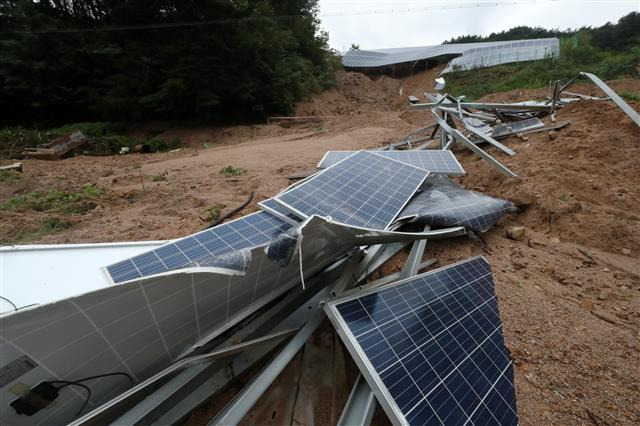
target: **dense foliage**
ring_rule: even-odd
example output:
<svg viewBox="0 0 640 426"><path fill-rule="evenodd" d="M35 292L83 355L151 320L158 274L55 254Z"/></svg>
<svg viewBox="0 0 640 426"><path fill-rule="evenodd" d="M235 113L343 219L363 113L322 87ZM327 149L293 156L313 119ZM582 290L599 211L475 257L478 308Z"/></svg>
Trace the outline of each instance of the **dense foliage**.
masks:
<svg viewBox="0 0 640 426"><path fill-rule="evenodd" d="M476 99L486 94L522 88L535 88L544 87L554 80L566 81L574 77L581 71L592 72L604 80L620 78L627 76L640 77L640 13L633 12L619 19L617 24L609 23L599 28L582 28L578 30L557 31L540 28L518 27L499 33L494 33L486 37L476 36L465 36L450 40L450 42L464 42L495 41L547 37L560 37L560 58L501 65L488 68L446 74L447 91L455 95L465 95L470 99ZM636 94L621 94L627 97L632 97Z"/></svg>
<svg viewBox="0 0 640 426"><path fill-rule="evenodd" d="M548 38L552 37L565 38L569 38L574 36L579 33L584 34L588 34L591 41L592 46L601 49L623 51L635 46L640 46L640 13L636 12L632 12L618 20L617 24L608 23L600 27L583 27L575 30L569 29L565 30L551 29L547 29L539 27L518 26L498 33L492 33L488 36L468 35L453 38L443 43L452 43L484 42L495 41L503 41L523 39Z"/></svg>
<svg viewBox="0 0 640 426"><path fill-rule="evenodd" d="M245 121L272 113L288 113L296 101L333 84L336 59L328 49L327 36L319 31L316 0L4 0L0 5L0 107L3 124L51 125L80 121L204 120L211 122Z"/></svg>

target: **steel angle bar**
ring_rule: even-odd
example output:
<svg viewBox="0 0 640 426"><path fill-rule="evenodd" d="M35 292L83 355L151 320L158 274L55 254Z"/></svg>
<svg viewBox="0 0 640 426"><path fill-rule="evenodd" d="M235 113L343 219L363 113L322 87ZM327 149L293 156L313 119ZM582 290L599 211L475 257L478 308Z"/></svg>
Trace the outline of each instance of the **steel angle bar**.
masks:
<svg viewBox="0 0 640 426"><path fill-rule="evenodd" d="M421 260L423 256L427 241L425 240L420 240L413 243L412 248L403 268L400 273L399 279L403 279L417 274ZM431 229L429 224L424 227L425 232Z"/></svg>
<svg viewBox="0 0 640 426"><path fill-rule="evenodd" d="M186 415L197 406L190 403L182 405L183 400L191 395L195 390L206 389L207 396L225 386L233 377L224 369L232 364L234 373L239 374L275 348L280 342L272 342L263 344L251 351L247 351L232 359L221 359L188 367L179 372L158 388L151 386L138 390L127 391L73 422L73 425L87 424L96 425L110 424L118 417L127 419L126 424L143 423L152 423L177 407L189 407L188 411L178 413L182 416ZM338 278L344 268L345 257L309 280L309 289L305 293L297 286L280 301L245 325L223 341L216 342L218 348L244 340L254 339L271 332L300 327L305 321L290 322L283 326L278 325L321 289L326 282L331 282ZM199 404L204 400L195 398ZM210 350L211 343L204 347Z"/></svg>
<svg viewBox="0 0 640 426"><path fill-rule="evenodd" d="M640 115L630 106L613 90L600 79L595 75L590 73L584 72L580 72L580 75L588 78L592 81L626 114L634 121L636 125L640 126Z"/></svg>
<svg viewBox="0 0 640 426"><path fill-rule="evenodd" d="M210 425L237 425L242 419L294 357L322 322L325 316L323 310L318 306L310 319L286 345L270 363L223 409L224 410L208 423Z"/></svg>
<svg viewBox="0 0 640 426"><path fill-rule="evenodd" d="M501 163L495 159L483 150L471 142L463 135L458 131L449 127L447 123L442 120L435 112L434 117L442 129L461 142L478 156L487 161L504 174L510 177L517 177L517 175Z"/></svg>
<svg viewBox="0 0 640 426"><path fill-rule="evenodd" d="M499 142L493 138L479 131L472 126L467 123L462 119L453 114L453 116L460 121L461 121L465 128L470 132L479 137L486 142L492 145L503 152L510 156L515 155L515 151L511 150L510 148Z"/></svg>
<svg viewBox="0 0 640 426"><path fill-rule="evenodd" d="M522 104L485 103L461 102L461 107L466 109L487 110L522 112L546 112L551 109L551 105L530 104L532 105ZM431 102L429 103L411 104L409 108L420 110L430 109L439 105L438 103ZM439 104L441 107L448 108L457 109L457 103L447 102L448 103L444 103Z"/></svg>
<svg viewBox="0 0 640 426"><path fill-rule="evenodd" d="M340 297L346 297L361 291L365 289L369 289L377 287L399 280L402 273L402 271L399 271L374 281L353 288L345 291ZM419 271L436 264L438 261L435 257L427 260L420 263L418 270Z"/></svg>
<svg viewBox="0 0 640 426"><path fill-rule="evenodd" d="M338 421L336 426L368 426L371 422L375 411L376 403L375 395L366 381L360 373L352 389L346 404Z"/></svg>
<svg viewBox="0 0 640 426"><path fill-rule="evenodd" d="M207 376L205 381L191 391L180 401L174 405L156 420L155 424L175 424L180 422L192 412L196 407L200 406L226 387L228 383L254 366L257 361L264 358L276 348L277 344L264 344L251 351L246 351L235 358L225 368ZM307 301L298 304L297 308L275 327L275 329L288 329L294 327L302 327L310 319L315 307L319 306L320 302L329 298L328 288L324 288Z"/></svg>
<svg viewBox="0 0 640 426"><path fill-rule="evenodd" d="M198 365L218 359L232 356L249 349L255 350L256 346L271 343L276 344L286 338L296 333L298 329L289 329L280 331L255 339L250 340L239 344L228 346L224 348L202 355L186 358L172 365L140 383L120 396L125 397L136 393L158 381L178 371L188 367ZM133 424L134 419L125 414L116 420L114 424Z"/></svg>
<svg viewBox="0 0 640 426"><path fill-rule="evenodd" d="M430 141L420 145L419 146L414 149L416 150L425 150L427 149L437 141L434 140L430 140Z"/></svg>
<svg viewBox="0 0 640 426"><path fill-rule="evenodd" d="M331 292L331 296L334 297L341 294L348 287L350 283L353 283L353 277L355 272L359 267L360 262L364 256L363 250L357 248L352 251L351 256L347 264L343 273L340 277L335 283L332 287Z"/></svg>

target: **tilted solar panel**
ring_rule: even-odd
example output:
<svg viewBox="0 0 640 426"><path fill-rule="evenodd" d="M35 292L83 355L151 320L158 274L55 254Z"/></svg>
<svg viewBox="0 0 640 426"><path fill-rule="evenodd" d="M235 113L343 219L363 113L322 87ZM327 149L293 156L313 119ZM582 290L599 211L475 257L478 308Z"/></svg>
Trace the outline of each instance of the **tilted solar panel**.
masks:
<svg viewBox="0 0 640 426"><path fill-rule="evenodd" d="M187 267L198 261L234 251L257 246L267 242L289 229L292 225L266 212L257 212L217 226L168 244L156 249L105 267L115 284L142 277Z"/></svg>
<svg viewBox="0 0 640 426"><path fill-rule="evenodd" d="M341 223L375 229L386 229L421 185L429 173L425 170L366 151L360 151L324 170L307 181L288 191L277 195L276 200L294 212L305 217L315 214L330 218Z"/></svg>
<svg viewBox="0 0 640 426"><path fill-rule="evenodd" d="M477 257L427 273L326 304L325 309L383 408L394 424L449 425L514 425L518 424L512 361L504 343L492 276L488 262L483 258Z"/></svg>
<svg viewBox="0 0 640 426"><path fill-rule="evenodd" d="M428 171L433 174L462 175L466 173L453 153L448 150L412 150L408 151L375 151L376 154L418 167ZM321 168L326 168L346 158L357 151L328 151L316 167Z"/></svg>

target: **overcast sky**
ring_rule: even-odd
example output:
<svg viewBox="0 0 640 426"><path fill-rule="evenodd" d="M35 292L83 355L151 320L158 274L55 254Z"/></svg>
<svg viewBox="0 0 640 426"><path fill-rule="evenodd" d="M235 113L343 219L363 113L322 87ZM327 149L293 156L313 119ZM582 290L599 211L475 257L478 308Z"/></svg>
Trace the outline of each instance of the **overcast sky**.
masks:
<svg viewBox="0 0 640 426"><path fill-rule="evenodd" d="M365 49L434 45L456 36L469 34L484 35L522 25L564 29L585 26L600 26L610 21L615 23L619 18L633 11L640 11L640 0L600 1L550 0L526 0L504 1L499 0L459 1L424 0L402 1L359 0L319 0L321 25L329 34L331 47L341 51L347 49L354 43Z"/></svg>

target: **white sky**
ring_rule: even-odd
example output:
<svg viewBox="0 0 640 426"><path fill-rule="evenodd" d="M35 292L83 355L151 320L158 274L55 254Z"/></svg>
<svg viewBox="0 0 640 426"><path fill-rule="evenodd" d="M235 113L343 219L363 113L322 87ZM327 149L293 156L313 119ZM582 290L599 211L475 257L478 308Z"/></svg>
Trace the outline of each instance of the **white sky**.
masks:
<svg viewBox="0 0 640 426"><path fill-rule="evenodd" d="M521 25L563 29L585 26L600 26L609 21L615 23L621 17L633 11L640 11L640 0L589 1L565 0L516 0L512 1L492 0L461 1L423 0L401 1L363 0L319 0L322 28L329 33L331 47L341 51L346 50L354 43L365 49L435 45L456 36L465 35L486 35Z"/></svg>

